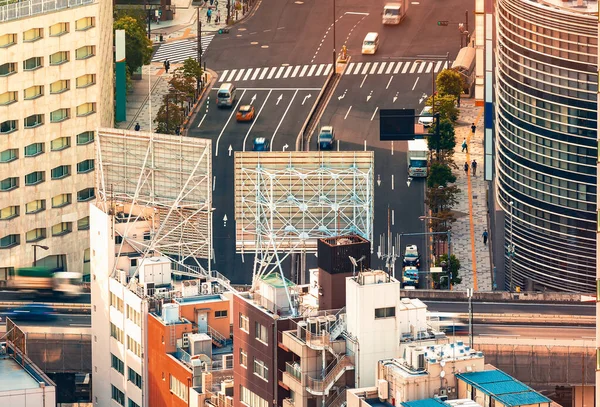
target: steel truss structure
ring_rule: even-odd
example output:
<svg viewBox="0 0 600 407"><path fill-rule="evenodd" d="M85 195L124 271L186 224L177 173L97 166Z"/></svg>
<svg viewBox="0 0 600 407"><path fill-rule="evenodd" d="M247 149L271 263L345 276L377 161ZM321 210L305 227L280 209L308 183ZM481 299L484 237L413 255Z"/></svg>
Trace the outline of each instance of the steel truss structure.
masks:
<svg viewBox="0 0 600 407"><path fill-rule="evenodd" d="M281 270L281 261L291 253L317 253L317 239L341 235L356 234L372 242L373 233L374 155L372 151L352 151L344 152L240 152L235 154L235 193L236 249L238 253L255 253L254 280L277 269ZM281 258L278 253L285 253Z"/></svg>
<svg viewBox="0 0 600 407"><path fill-rule="evenodd" d="M98 201L105 210L113 210L113 203L125 204L129 214L120 215L126 218L138 218L152 212L151 232L147 239L135 243L137 249L145 253L154 252L177 256L179 261L201 258L208 259L209 266L212 256L212 140L133 131L101 128L97 131L96 144Z"/></svg>

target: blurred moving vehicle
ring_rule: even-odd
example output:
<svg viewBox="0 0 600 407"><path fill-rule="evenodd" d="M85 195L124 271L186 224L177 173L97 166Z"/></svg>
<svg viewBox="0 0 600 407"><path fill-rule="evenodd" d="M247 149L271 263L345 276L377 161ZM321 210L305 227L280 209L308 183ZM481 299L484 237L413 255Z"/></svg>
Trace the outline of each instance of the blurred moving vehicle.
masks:
<svg viewBox="0 0 600 407"><path fill-rule="evenodd" d="M386 3L383 10L382 17L382 24L398 24L405 18L408 4L408 0L403 0L400 2Z"/></svg>
<svg viewBox="0 0 600 407"><path fill-rule="evenodd" d="M320 131L317 141L317 150L328 150L332 149L335 140L335 136L334 131L332 126L323 126Z"/></svg>
<svg viewBox="0 0 600 407"><path fill-rule="evenodd" d="M250 105L244 105L240 106L237 113L236 114L236 120L239 122L251 121L253 120L255 115L255 111L254 106Z"/></svg>
<svg viewBox="0 0 600 407"><path fill-rule="evenodd" d="M223 83L220 87L217 92L217 107L232 107L234 103L237 91L235 86L231 83Z"/></svg>
<svg viewBox="0 0 600 407"><path fill-rule="evenodd" d="M13 269L2 269L5 271L0 271L0 287L4 289L20 291L31 291L39 293L53 293L66 296L77 296L82 294L82 279L83 277L81 273L56 271L52 268L38 266Z"/></svg>
<svg viewBox="0 0 600 407"><path fill-rule="evenodd" d="M369 32L365 37L365 38L362 45L362 54L375 54L379 46L379 37L378 33L374 32Z"/></svg>
<svg viewBox="0 0 600 407"><path fill-rule="evenodd" d="M418 250L417 245L407 245L405 251L403 259L403 267L409 266L419 268L420 266L420 254Z"/></svg>
<svg viewBox="0 0 600 407"><path fill-rule="evenodd" d="M29 304L4 313L8 318L16 320L21 320L38 321L52 319L56 317L56 313L54 309L46 305L38 304Z"/></svg>
<svg viewBox="0 0 600 407"><path fill-rule="evenodd" d="M269 151L270 149L270 141L267 139L263 137L258 137L254 139L253 146L253 151Z"/></svg>

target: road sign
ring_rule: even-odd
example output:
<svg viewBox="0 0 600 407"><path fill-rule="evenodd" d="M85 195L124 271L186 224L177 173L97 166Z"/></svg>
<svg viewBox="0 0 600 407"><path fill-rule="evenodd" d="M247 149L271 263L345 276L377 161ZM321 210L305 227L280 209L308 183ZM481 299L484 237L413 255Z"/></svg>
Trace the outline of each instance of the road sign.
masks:
<svg viewBox="0 0 600 407"><path fill-rule="evenodd" d="M415 109L381 109L379 114L380 120L380 140L383 141L406 140L413 140L415 137Z"/></svg>

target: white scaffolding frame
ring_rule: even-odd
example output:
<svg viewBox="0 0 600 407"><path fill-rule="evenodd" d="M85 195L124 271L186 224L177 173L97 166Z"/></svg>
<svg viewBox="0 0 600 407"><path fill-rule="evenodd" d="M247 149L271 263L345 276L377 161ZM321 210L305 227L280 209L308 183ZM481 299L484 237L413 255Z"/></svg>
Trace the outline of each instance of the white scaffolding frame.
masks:
<svg viewBox="0 0 600 407"><path fill-rule="evenodd" d="M117 202L130 204L128 217L136 216L131 211L139 213L144 212L141 207L153 211L155 221L149 239L138 243L139 248L143 253L156 252L177 256L182 264L186 259L208 258L209 272L212 256L212 140L124 130L98 128L96 139L98 201L107 210L112 210L112 203Z"/></svg>
<svg viewBox="0 0 600 407"><path fill-rule="evenodd" d="M374 155L372 151L351 151L347 152L238 152L235 156L235 193L236 249L239 254L256 253L253 282L264 275L281 269L281 261L292 253L316 253L318 239L341 235L356 234L372 242L373 233ZM285 253L282 258L278 253Z"/></svg>

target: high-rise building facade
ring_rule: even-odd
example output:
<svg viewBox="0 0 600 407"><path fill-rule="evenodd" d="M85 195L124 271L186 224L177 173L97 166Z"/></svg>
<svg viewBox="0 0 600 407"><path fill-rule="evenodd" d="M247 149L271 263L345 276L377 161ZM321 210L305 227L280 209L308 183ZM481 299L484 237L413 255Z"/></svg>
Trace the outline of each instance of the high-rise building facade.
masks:
<svg viewBox="0 0 600 407"><path fill-rule="evenodd" d="M596 246L597 115L598 3L586 0L572 1L544 0L499 0L497 4L496 85L496 150L497 200L505 212L505 254L506 288L527 287L529 282L551 290L579 292L593 291L595 286Z"/></svg>
<svg viewBox="0 0 600 407"><path fill-rule="evenodd" d="M78 272L89 272L89 201L95 197L94 156L94 131L101 126L113 126L113 46L112 1L90 0L42 0L26 1L0 6L0 269L28 266L34 262L34 244L46 246L37 250L38 265Z"/></svg>

